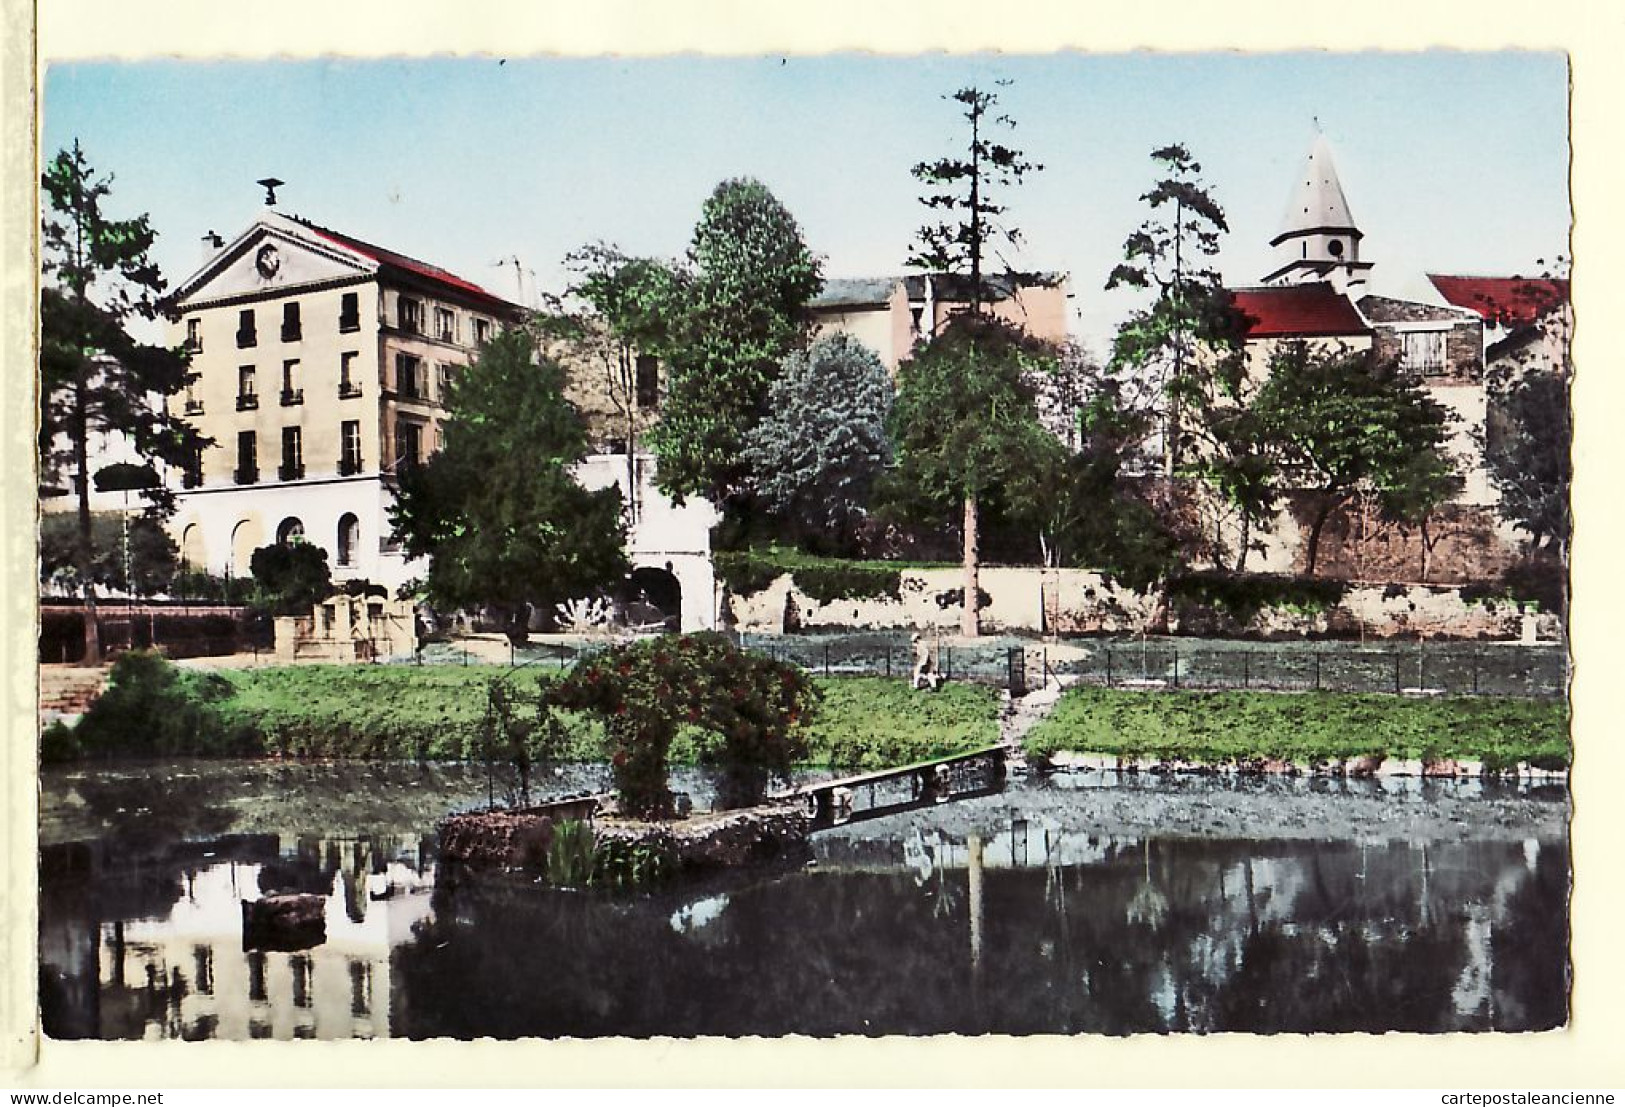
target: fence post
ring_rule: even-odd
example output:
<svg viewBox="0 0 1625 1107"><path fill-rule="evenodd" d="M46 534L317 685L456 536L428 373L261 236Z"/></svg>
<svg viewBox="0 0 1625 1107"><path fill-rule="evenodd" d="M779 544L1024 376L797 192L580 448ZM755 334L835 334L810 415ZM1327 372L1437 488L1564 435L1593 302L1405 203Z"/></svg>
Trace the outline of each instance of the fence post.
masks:
<svg viewBox="0 0 1625 1107"><path fill-rule="evenodd" d="M1401 686L1400 657L1397 650L1393 653L1394 663L1394 693L1397 695L1401 693Z"/></svg>
<svg viewBox="0 0 1625 1107"><path fill-rule="evenodd" d="M827 679L830 674L830 647L827 641L823 645L823 674Z"/></svg>
<svg viewBox="0 0 1625 1107"><path fill-rule="evenodd" d="M943 648L946 658L944 669L944 680L952 680L952 647L948 646Z"/></svg>
<svg viewBox="0 0 1625 1107"><path fill-rule="evenodd" d="M1177 648L1172 650L1172 676L1173 687L1179 688L1179 673Z"/></svg>
<svg viewBox="0 0 1625 1107"><path fill-rule="evenodd" d="M1244 689L1250 688L1250 655L1247 651L1243 651L1244 675Z"/></svg>
<svg viewBox="0 0 1625 1107"><path fill-rule="evenodd" d="M1472 654L1472 690L1474 695L1479 695L1479 656L1476 650Z"/></svg>
<svg viewBox="0 0 1625 1107"><path fill-rule="evenodd" d="M1113 683L1112 656L1112 652L1109 647L1106 651L1106 678L1107 686L1111 687Z"/></svg>
<svg viewBox="0 0 1625 1107"><path fill-rule="evenodd" d="M887 678L891 678L891 657L889 639L885 646L885 654L884 671Z"/></svg>
<svg viewBox="0 0 1625 1107"><path fill-rule="evenodd" d="M1317 691L1321 690L1321 659L1320 655L1317 651L1313 653L1314 664L1315 690Z"/></svg>

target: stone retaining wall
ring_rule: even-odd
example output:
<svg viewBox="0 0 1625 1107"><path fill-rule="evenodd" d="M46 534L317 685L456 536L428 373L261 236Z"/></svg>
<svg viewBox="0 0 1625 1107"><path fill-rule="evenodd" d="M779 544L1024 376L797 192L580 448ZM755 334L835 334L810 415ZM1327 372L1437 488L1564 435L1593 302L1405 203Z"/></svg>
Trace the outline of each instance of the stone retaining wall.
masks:
<svg viewBox="0 0 1625 1107"><path fill-rule="evenodd" d="M1143 595L1115 586L1099 574L1085 570L990 566L980 572L980 586L989 599L982 611L983 629L989 633L1080 635L1149 633L1289 639L1312 636L1547 641L1561 640L1562 628L1558 618L1508 600L1466 600L1458 587L1438 585L1351 585L1339 603L1320 611L1264 608L1245 624L1215 608L1184 601L1164 605L1156 594ZM787 623L802 630L902 629L956 631L959 623L961 571L948 568L900 571L900 598L855 598L822 603L801 592L787 573L758 593L726 599L734 627L745 633L784 634Z"/></svg>
<svg viewBox="0 0 1625 1107"><path fill-rule="evenodd" d="M700 816L676 822L645 822L599 817L592 820L595 838L649 843L666 848L684 871L696 872L738 867L796 857L805 849L811 818L798 806L773 805ZM542 868L555 823L554 815L535 812L468 812L447 817L439 826L441 857L473 867Z"/></svg>

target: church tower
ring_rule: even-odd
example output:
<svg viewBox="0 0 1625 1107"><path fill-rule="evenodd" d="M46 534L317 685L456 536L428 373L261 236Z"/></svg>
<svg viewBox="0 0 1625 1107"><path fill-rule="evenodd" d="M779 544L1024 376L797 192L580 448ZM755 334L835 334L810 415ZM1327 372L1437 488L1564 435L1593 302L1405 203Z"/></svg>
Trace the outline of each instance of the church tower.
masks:
<svg viewBox="0 0 1625 1107"><path fill-rule="evenodd" d="M1280 233L1270 241L1276 252L1277 268L1263 279L1269 285L1329 281L1338 292L1358 291L1364 284L1366 275L1373 263L1360 261L1361 231L1356 227L1339 181L1327 139L1318 133L1302 174L1294 189Z"/></svg>

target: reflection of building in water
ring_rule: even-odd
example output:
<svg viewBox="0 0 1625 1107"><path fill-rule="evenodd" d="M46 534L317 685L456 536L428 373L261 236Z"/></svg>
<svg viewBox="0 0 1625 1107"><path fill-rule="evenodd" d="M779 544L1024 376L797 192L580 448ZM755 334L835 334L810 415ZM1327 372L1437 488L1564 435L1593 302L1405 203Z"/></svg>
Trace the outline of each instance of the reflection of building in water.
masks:
<svg viewBox="0 0 1625 1107"><path fill-rule="evenodd" d="M183 894L166 916L101 923L97 966L102 991L99 1036L119 1038L328 1039L389 1037L390 951L411 936L412 925L428 915L433 871L424 867L416 838L395 840L299 840L292 851L261 863L233 860L186 872ZM328 893L324 943L300 952L243 951L241 902L258 898L264 888L286 886L288 881Z"/></svg>

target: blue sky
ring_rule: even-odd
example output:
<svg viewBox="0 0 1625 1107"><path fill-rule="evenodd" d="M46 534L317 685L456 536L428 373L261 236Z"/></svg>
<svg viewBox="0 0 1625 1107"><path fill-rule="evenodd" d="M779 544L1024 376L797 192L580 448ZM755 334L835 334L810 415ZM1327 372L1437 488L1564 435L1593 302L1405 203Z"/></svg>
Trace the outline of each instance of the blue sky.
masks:
<svg viewBox="0 0 1625 1107"><path fill-rule="evenodd" d="M900 273L910 238L925 216L909 167L961 144L962 123L944 93L1008 78L1001 105L1019 124L1011 140L1046 169L1008 197L1011 219L1028 238L1021 265L1072 273L1076 331L1099 348L1136 298L1100 290L1124 239L1145 215L1137 199L1154 178L1148 151L1175 140L1191 147L1231 222L1219 266L1231 283L1253 283L1271 268L1268 247L1319 120L1332 145L1377 291L1406 294L1423 271L1526 273L1567 248L1567 69L1562 54L1429 52L1404 54L967 55L616 59L488 58L358 61L59 63L46 70L42 148L47 155L78 137L97 168L115 173L114 209L150 213L161 238L156 257L173 283L194 268L203 231L237 234L260 210L259 177L282 177L281 208L443 266L513 296L513 270L494 263L516 255L544 288L560 288L562 255L586 241L610 240L635 253L669 256L682 252L704 198L719 179L748 175L764 180L797 218L831 277Z"/></svg>

